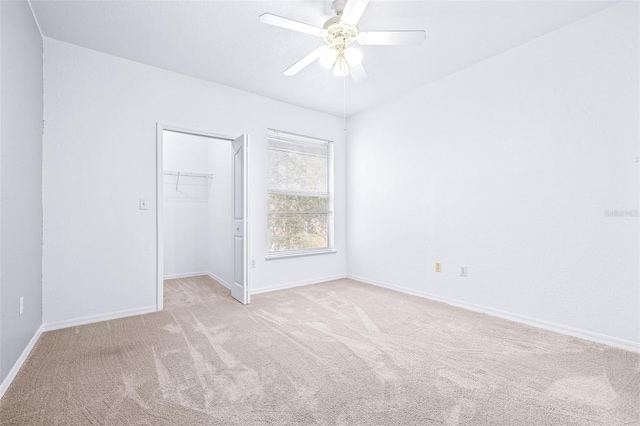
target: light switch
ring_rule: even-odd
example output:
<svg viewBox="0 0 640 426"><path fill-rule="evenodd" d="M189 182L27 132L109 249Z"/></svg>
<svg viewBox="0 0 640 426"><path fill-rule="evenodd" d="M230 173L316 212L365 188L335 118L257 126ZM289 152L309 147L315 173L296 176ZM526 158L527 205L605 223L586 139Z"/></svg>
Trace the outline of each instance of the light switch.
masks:
<svg viewBox="0 0 640 426"><path fill-rule="evenodd" d="M463 265L461 265L460 268L460 276L465 277L467 276L467 266Z"/></svg>
<svg viewBox="0 0 640 426"><path fill-rule="evenodd" d="M142 210L148 210L147 204L147 200L145 199L140 199L139 202L139 209Z"/></svg>

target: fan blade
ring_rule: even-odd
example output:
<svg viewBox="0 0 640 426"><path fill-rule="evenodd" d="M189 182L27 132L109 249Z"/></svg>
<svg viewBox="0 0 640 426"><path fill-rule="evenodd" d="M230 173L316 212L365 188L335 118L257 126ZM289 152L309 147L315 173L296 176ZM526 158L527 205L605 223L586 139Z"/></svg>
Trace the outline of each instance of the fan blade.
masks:
<svg viewBox="0 0 640 426"><path fill-rule="evenodd" d="M349 25L355 26L360 19L365 9L369 2L369 0L347 0L346 5L341 16L340 22Z"/></svg>
<svg viewBox="0 0 640 426"><path fill-rule="evenodd" d="M324 35L325 30L322 28L283 17L275 15L269 13L265 13L260 16L260 21L267 24L276 26L288 29L313 35L321 36Z"/></svg>
<svg viewBox="0 0 640 426"><path fill-rule="evenodd" d="M426 37L425 30L400 30L398 31L385 31L363 32L359 33L357 37L357 42L363 45L415 45L422 44Z"/></svg>
<svg viewBox="0 0 640 426"><path fill-rule="evenodd" d="M360 83L368 79L368 76L362 64L361 63L354 67L350 67L351 76L356 83Z"/></svg>
<svg viewBox="0 0 640 426"><path fill-rule="evenodd" d="M316 60L320 57L322 53L328 49L328 45L324 45L319 47L301 59L283 72L284 75L288 76L292 76L296 74L301 70Z"/></svg>

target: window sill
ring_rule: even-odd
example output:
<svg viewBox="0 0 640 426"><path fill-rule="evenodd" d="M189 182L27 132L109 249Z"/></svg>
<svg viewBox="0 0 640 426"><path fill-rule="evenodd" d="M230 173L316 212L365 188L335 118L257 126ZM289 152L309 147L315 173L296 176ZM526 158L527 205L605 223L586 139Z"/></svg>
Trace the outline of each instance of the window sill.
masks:
<svg viewBox="0 0 640 426"><path fill-rule="evenodd" d="M272 253L267 255L266 258L267 261L288 258L310 256L337 253L336 249L323 249L325 250L301 251L279 252Z"/></svg>

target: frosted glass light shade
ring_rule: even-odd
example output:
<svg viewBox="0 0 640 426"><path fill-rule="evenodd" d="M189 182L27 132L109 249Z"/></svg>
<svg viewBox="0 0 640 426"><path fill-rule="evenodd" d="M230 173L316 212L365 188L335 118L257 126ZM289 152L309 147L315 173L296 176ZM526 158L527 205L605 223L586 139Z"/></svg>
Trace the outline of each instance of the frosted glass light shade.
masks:
<svg viewBox="0 0 640 426"><path fill-rule="evenodd" d="M334 65L338 56L338 51L334 48L330 48L323 52L319 59L320 62L323 67L327 69L331 69Z"/></svg>
<svg viewBox="0 0 640 426"><path fill-rule="evenodd" d="M354 67L360 65L363 55L361 51L356 49L352 47L349 47L345 50L344 55L345 59L349 66Z"/></svg>

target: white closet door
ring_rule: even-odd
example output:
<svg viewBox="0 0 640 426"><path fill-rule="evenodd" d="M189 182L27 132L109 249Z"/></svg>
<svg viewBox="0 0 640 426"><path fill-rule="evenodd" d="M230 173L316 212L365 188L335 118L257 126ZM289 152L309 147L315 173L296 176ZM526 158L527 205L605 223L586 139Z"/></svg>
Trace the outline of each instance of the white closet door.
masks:
<svg viewBox="0 0 640 426"><path fill-rule="evenodd" d="M234 278L231 293L234 298L244 304L248 304L250 300L248 289L248 255L247 232L248 225L247 216L247 165L248 155L247 151L248 139L244 134L233 141L233 163L234 207Z"/></svg>

